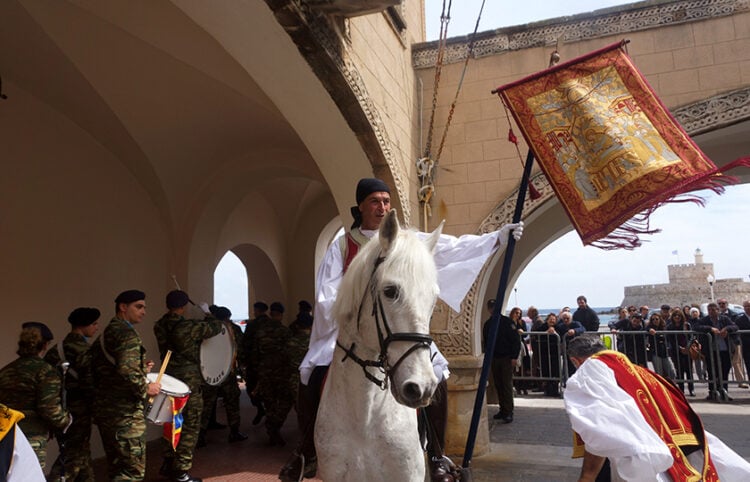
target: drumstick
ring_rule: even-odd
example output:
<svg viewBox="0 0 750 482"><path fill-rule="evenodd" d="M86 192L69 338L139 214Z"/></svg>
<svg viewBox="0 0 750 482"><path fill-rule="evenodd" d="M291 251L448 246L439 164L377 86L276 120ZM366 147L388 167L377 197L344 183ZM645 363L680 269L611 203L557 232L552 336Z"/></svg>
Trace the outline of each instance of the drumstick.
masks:
<svg viewBox="0 0 750 482"><path fill-rule="evenodd" d="M165 357L162 364L158 375L155 381L155 383L160 383L165 371L172 353L171 350L167 350ZM152 404L153 402L154 397L153 396L149 398L149 404Z"/></svg>
<svg viewBox="0 0 750 482"><path fill-rule="evenodd" d="M175 274L172 274L171 277L173 280L177 290L178 290L182 291L176 276ZM189 303L194 306L196 306L194 302L189 298L188 299Z"/></svg>

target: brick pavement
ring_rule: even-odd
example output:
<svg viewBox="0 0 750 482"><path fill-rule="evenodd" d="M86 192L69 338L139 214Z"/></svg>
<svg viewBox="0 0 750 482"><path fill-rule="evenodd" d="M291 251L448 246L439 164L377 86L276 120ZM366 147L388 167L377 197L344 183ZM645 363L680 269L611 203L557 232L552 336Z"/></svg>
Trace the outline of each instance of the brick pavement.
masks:
<svg viewBox="0 0 750 482"><path fill-rule="evenodd" d="M513 424L494 423L491 417L498 410L496 405L489 405L491 452L472 460L472 474L475 482L513 482L576 481L581 461L570 459L572 433L564 409L562 399L553 399L534 394L517 397ZM228 429L208 431L208 446L196 451L192 474L210 482L253 481L276 481L279 468L284 464L296 442L296 419L293 411L282 431L288 443L285 447L269 447L263 426L250 425L254 412L243 392L242 399L243 421L241 430L249 435L248 440L231 444L227 443ZM719 437L743 457L750 460L750 439L745 428L750 410L750 390L733 388L729 391L735 400L728 403L707 402L699 397L690 400L702 418L707 429ZM157 475L161 459L157 440L149 443L147 471L147 481L163 480ZM95 462L97 480L106 480L103 459ZM223 422L223 409L219 407L219 420ZM156 427L151 427L152 433L156 434Z"/></svg>

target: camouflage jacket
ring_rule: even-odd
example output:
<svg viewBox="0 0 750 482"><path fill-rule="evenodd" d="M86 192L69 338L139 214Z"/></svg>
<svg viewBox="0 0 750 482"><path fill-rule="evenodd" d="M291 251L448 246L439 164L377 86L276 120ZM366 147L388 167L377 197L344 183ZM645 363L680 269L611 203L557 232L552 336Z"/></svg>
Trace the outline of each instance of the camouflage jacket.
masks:
<svg viewBox="0 0 750 482"><path fill-rule="evenodd" d="M252 344L250 353L252 363L257 368L259 376L271 376L281 378L288 378L289 360L288 348L287 346L290 335L289 329L280 322L272 320L271 318L258 319L258 324L252 339Z"/></svg>
<svg viewBox="0 0 750 482"><path fill-rule="evenodd" d="M53 430L60 430L66 427L70 421L70 416L68 412L63 410L61 403L61 381L58 370L38 356L25 356L17 359L0 370L0 403L23 413L26 417L18 423L24 433L29 437L44 435Z"/></svg>
<svg viewBox="0 0 750 482"><path fill-rule="evenodd" d="M146 377L145 352L142 342L136 330L129 322L114 317L101 334L93 343L90 348L95 397L94 405L100 409L121 407L128 413L133 413L144 408L148 384Z"/></svg>
<svg viewBox="0 0 750 482"><path fill-rule="evenodd" d="M45 355L44 360L56 368L63 361L60 353L61 349L65 360L70 363L65 382L65 386L67 394L67 399L70 404L82 404L89 405L93 397L93 382L91 372L91 354L89 350L90 346L83 335L71 332L67 334L63 341L51 347Z"/></svg>
<svg viewBox="0 0 750 482"><path fill-rule="evenodd" d="M171 350L172 354L168 365L166 369L166 373L177 378L188 385L195 392L203 383L203 378L200 367L200 347L203 340L219 334L222 330L222 323L212 318L205 320L191 320L175 314L167 313L155 324L161 329L155 332L159 346L164 348L164 355L167 350Z"/></svg>
<svg viewBox="0 0 750 482"><path fill-rule="evenodd" d="M266 315L262 315L256 318L248 320L239 348L240 355L239 356L241 361L248 371L257 372L256 360L253 357L253 347L254 339L258 326L271 319Z"/></svg>

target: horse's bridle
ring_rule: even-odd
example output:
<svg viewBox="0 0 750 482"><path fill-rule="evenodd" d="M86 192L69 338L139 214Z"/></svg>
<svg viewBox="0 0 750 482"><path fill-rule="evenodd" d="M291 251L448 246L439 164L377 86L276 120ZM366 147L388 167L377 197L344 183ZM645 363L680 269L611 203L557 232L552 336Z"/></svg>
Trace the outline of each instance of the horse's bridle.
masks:
<svg viewBox="0 0 750 482"><path fill-rule="evenodd" d="M372 301L372 314L375 320L380 350L377 360L363 360L354 353L356 343L347 348L337 340L337 345L347 354L342 358L342 362L349 358L361 366L366 377L383 390L388 389L388 380L392 378L393 374L406 357L415 351L423 348L429 350L433 338L428 334L413 332L407 332L393 333L387 321L380 295L377 291L374 281L376 271L386 258L380 255L375 262L366 291L369 289ZM388 364L387 353L390 343L397 341L407 341L415 343L391 366ZM384 376L381 380L367 370L370 367L378 369ZM363 297L358 310L357 322L359 327L365 297Z"/></svg>

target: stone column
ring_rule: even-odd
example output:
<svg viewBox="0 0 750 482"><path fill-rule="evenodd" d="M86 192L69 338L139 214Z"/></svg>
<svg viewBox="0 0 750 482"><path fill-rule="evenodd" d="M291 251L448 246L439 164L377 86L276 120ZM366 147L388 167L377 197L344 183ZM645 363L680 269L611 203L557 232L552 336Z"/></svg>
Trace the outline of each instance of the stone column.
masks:
<svg viewBox="0 0 750 482"><path fill-rule="evenodd" d="M465 450L482 364L483 357L467 356L454 356L449 358L451 375L448 381L449 398L448 403L448 421L446 433L446 454L454 457L463 456ZM480 456L489 452L489 435L486 402L486 398L482 408L473 455Z"/></svg>

